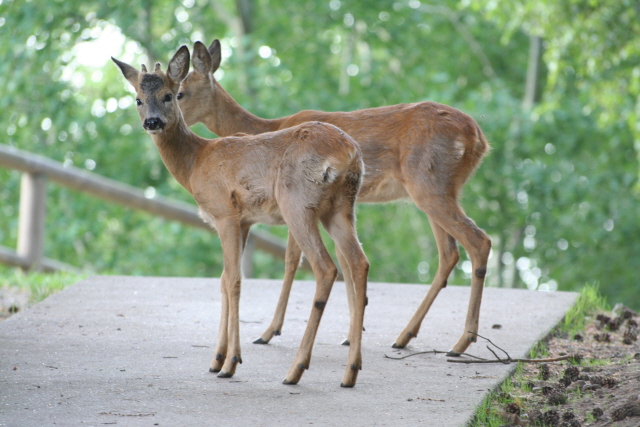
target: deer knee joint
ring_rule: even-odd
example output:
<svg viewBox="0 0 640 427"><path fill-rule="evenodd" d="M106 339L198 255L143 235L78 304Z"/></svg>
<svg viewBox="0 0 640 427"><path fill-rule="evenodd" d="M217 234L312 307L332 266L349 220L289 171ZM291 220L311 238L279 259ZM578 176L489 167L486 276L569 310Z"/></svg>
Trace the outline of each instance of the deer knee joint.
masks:
<svg viewBox="0 0 640 427"><path fill-rule="evenodd" d="M326 301L317 301L314 303L314 307L320 310L324 310L326 303Z"/></svg>
<svg viewBox="0 0 640 427"><path fill-rule="evenodd" d="M475 272L476 277L481 278L485 278L486 274L486 268L477 268Z"/></svg>

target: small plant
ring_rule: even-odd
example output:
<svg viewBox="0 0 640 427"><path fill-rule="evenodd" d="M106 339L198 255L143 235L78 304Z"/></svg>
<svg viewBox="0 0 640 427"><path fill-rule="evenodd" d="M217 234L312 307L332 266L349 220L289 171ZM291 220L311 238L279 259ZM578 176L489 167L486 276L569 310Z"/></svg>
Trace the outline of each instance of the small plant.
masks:
<svg viewBox="0 0 640 427"><path fill-rule="evenodd" d="M590 359L583 359L582 364L584 366L591 367L604 366L608 365L612 363L611 360L606 359L602 359L592 358Z"/></svg>

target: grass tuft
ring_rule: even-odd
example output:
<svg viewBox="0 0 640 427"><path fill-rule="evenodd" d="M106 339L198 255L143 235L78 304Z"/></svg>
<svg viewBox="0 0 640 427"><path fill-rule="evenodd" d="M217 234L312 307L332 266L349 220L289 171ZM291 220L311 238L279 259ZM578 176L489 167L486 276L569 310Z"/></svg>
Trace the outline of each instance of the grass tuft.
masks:
<svg viewBox="0 0 640 427"><path fill-rule="evenodd" d="M35 303L41 301L50 295L63 289L68 286L77 282L85 278L86 275L66 272L45 273L35 272L25 273L20 269L14 268L2 267L0 270L0 287L11 287L19 289L28 293L30 302Z"/></svg>
<svg viewBox="0 0 640 427"><path fill-rule="evenodd" d="M574 306L569 310L565 316L564 321L560 327L561 331L572 335L583 330L586 324L588 316L599 311L608 311L608 304L605 298L599 292L599 285L596 283L592 284L587 284L581 289L580 294Z"/></svg>

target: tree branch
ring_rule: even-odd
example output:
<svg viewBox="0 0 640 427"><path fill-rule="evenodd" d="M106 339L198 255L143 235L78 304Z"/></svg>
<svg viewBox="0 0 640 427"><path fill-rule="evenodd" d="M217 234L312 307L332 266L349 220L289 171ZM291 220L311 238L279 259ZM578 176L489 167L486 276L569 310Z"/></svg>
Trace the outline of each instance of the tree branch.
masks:
<svg viewBox="0 0 640 427"><path fill-rule="evenodd" d="M474 36L469 32L464 24L460 20L458 14L453 11L449 8L445 6L437 6L424 4L419 9L427 13L434 13L443 15L449 19L455 29L468 44L473 54L479 59L483 66L483 73L489 78L495 78L496 74L488 58L485 54L481 46Z"/></svg>

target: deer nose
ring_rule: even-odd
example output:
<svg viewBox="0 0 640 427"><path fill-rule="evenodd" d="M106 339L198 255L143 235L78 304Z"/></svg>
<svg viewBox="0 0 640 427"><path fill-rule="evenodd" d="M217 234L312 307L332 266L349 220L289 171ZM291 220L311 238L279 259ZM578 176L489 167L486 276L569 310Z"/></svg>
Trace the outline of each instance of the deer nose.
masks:
<svg viewBox="0 0 640 427"><path fill-rule="evenodd" d="M154 117L152 118L148 118L144 120L144 124L143 125L146 130L152 130L163 129L165 125L165 124L160 118Z"/></svg>

